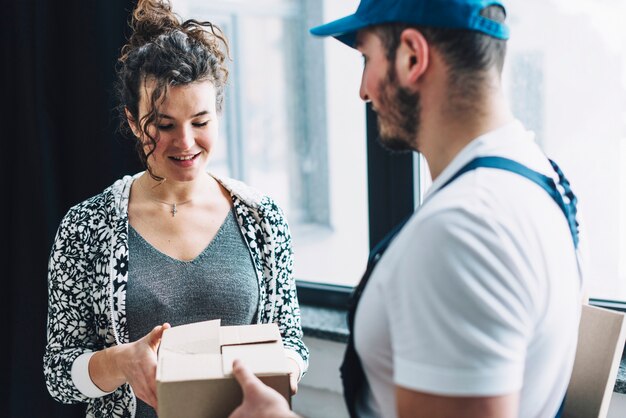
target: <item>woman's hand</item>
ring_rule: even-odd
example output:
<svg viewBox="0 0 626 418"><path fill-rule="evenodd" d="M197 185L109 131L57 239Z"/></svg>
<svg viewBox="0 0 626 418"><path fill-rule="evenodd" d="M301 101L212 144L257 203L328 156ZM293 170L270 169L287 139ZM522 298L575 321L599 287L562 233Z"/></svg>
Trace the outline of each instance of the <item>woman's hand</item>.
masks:
<svg viewBox="0 0 626 418"><path fill-rule="evenodd" d="M91 359L89 365L89 372L92 380L102 391L111 392L124 383L128 382L132 388L136 396L157 411L156 376L157 352L161 339L164 330L170 328L170 324L166 323L154 328L149 334L134 342L108 348L95 354Z"/></svg>
<svg viewBox="0 0 626 418"><path fill-rule="evenodd" d="M119 369L132 388L136 396L152 407L157 411L156 380L157 352L161 339L164 330L171 326L166 323L160 326L157 326L148 334L142 338L132 343L122 345L116 358Z"/></svg>
<svg viewBox="0 0 626 418"><path fill-rule="evenodd" d="M297 362L291 358L288 358L288 363L290 378L290 384L291 394L294 395L297 393L298 387L298 381L301 371L299 366Z"/></svg>

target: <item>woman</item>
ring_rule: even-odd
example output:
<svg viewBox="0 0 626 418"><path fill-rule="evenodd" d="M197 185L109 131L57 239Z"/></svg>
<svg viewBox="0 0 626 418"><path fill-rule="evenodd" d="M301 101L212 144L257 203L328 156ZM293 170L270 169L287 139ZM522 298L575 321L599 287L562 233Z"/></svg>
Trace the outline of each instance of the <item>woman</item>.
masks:
<svg viewBox="0 0 626 418"><path fill-rule="evenodd" d="M156 352L163 330L172 325L220 318L225 325L278 322L291 370L293 393L308 364L308 349L303 345L298 305L292 273L292 254L290 233L281 211L272 200L237 181L217 178L204 172L219 130L217 116L222 109L227 72L224 62L228 48L225 38L216 26L191 20L181 23L167 2L140 0L133 14L133 35L122 51L118 72L120 101L125 121L137 140L139 154L147 171L120 179L102 193L70 209L60 225L50 258L48 334L44 371L48 388L54 398L65 403L86 402L88 417L155 417L156 399L155 386Z"/></svg>

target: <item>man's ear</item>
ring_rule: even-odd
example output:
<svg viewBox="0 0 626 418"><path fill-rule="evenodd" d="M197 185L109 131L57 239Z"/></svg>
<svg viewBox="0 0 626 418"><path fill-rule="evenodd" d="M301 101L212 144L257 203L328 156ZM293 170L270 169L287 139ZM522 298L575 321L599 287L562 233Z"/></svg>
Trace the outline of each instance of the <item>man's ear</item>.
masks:
<svg viewBox="0 0 626 418"><path fill-rule="evenodd" d="M125 107L124 109L128 124L131 129L133 133L137 138L141 138L141 131L138 126L130 111Z"/></svg>
<svg viewBox="0 0 626 418"><path fill-rule="evenodd" d="M396 58L397 72L401 79L407 84L414 84L418 82L429 66L429 45L423 34L416 29L408 28L401 33L400 43Z"/></svg>

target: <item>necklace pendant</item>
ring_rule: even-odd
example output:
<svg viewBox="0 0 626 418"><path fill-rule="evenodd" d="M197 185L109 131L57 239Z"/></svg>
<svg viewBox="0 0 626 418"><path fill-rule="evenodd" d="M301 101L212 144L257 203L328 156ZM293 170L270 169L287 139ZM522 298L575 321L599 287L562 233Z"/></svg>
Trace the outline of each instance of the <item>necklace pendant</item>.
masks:
<svg viewBox="0 0 626 418"><path fill-rule="evenodd" d="M173 204L172 205L171 211L172 217L176 217L175 216L178 211L175 203Z"/></svg>

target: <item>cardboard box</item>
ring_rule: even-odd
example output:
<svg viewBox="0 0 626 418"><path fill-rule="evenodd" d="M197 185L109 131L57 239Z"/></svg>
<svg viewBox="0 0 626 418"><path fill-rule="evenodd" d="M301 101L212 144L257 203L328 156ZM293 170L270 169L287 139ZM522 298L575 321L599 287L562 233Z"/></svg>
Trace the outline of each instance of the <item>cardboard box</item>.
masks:
<svg viewBox="0 0 626 418"><path fill-rule="evenodd" d="M281 393L289 403L291 398L288 366L280 334L276 324L267 324L220 327L220 320L214 320L173 327L164 332L159 349L157 363L157 389L159 418L218 418L227 417L242 402L242 393L239 385L232 375L232 364L234 359L239 359L266 384Z"/></svg>
<svg viewBox="0 0 626 418"><path fill-rule="evenodd" d="M623 313L583 304L580 321L577 350L573 369L566 396L562 417L567 418L607 418L610 403L626 339L626 319Z"/></svg>

